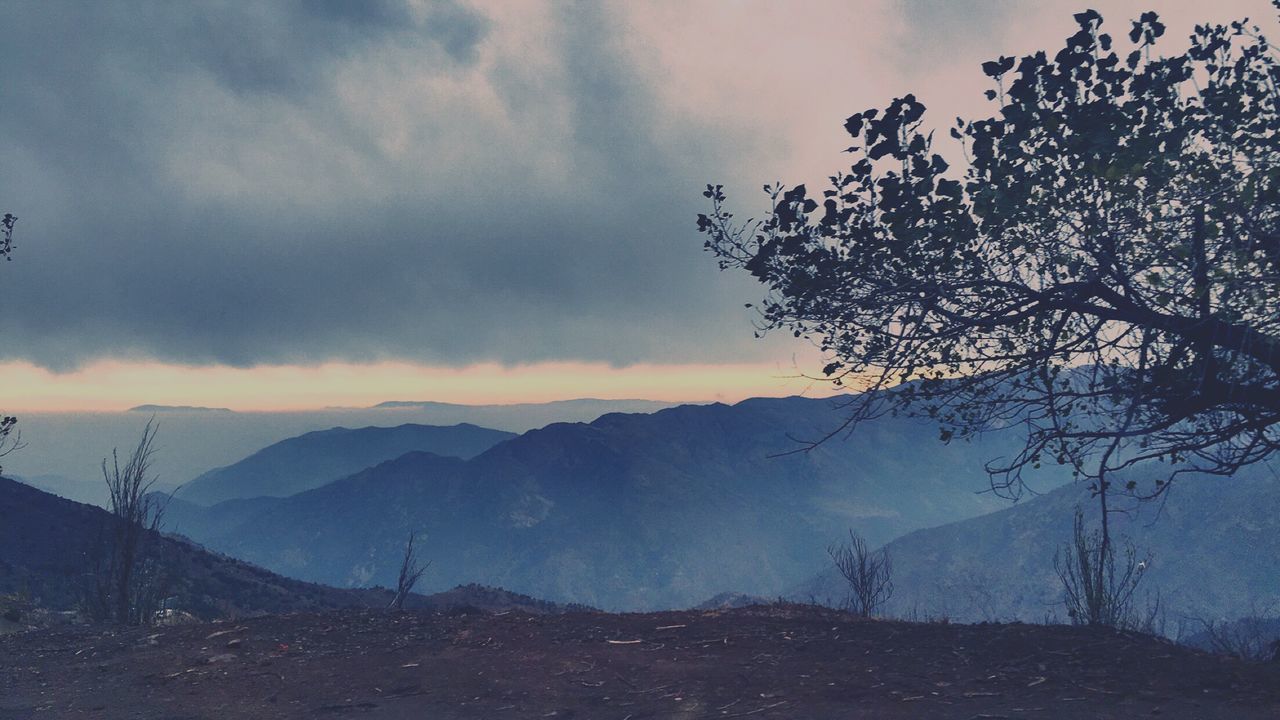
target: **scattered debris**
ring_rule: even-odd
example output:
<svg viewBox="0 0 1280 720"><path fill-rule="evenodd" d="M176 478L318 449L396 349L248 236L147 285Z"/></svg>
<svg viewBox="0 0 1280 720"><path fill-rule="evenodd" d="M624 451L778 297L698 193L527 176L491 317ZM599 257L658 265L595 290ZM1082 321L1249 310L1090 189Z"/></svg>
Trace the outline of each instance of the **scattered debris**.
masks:
<svg viewBox="0 0 1280 720"><path fill-rule="evenodd" d="M1159 707L1161 718L1231 717L1246 720L1280 717L1280 666L1223 660L1147 638L1065 626L918 624L861 621L821 608L782 606L703 612L550 615L365 611L256 617L231 625L180 626L163 630L71 627L0 637L5 693L0 700L0 718L13 704L52 719L96 708L149 707L152 717L346 717L370 710L385 717L532 718L663 718L772 720L847 717L851 706L869 717L946 717L978 720L1047 717L1068 704L1073 717L1133 718L1135 697L1151 699L1137 714Z"/></svg>
<svg viewBox="0 0 1280 720"><path fill-rule="evenodd" d="M246 631L248 627L244 626L240 626L235 628L217 631L211 633L205 636L206 641L230 634Z"/></svg>

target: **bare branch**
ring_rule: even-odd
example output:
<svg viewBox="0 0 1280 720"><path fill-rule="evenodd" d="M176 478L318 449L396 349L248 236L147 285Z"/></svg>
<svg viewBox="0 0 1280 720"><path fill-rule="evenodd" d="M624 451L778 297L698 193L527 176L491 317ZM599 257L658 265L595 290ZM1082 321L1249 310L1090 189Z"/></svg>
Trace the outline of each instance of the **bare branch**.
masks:
<svg viewBox="0 0 1280 720"><path fill-rule="evenodd" d="M412 531L407 540L398 577L396 590L390 607L396 610L402 610L406 600L423 575L430 566L431 562L420 563L414 547L416 534Z"/></svg>
<svg viewBox="0 0 1280 720"><path fill-rule="evenodd" d="M848 588L846 607L859 616L868 617L875 615L893 595L892 566L890 557L886 549L874 552L869 549L865 539L850 530L848 542L830 545L827 550L837 570L845 580Z"/></svg>

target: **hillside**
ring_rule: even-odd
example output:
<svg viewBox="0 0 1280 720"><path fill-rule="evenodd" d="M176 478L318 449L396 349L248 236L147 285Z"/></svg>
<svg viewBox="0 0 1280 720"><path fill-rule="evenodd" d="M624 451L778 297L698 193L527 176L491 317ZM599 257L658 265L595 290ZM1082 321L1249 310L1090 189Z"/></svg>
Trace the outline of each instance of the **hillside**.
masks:
<svg viewBox="0 0 1280 720"><path fill-rule="evenodd" d="M1280 506L1280 479L1271 468L1260 465L1246 468L1233 478L1183 476L1160 504L1122 504L1128 512L1113 515L1114 532L1153 555L1141 587L1154 599L1157 592L1172 634L1181 618L1232 619L1280 609L1280 520L1274 510ZM1055 550L1070 537L1073 509L1080 504L1089 522L1096 520L1096 505L1082 486L1072 484L989 515L912 533L887 544L893 558L897 592L889 610L899 615L917 613L968 621L1019 619L1038 622L1054 614L1061 618L1061 588L1052 565ZM830 571L794 590L794 597L836 598L839 589Z"/></svg>
<svg viewBox="0 0 1280 720"><path fill-rule="evenodd" d="M193 539L210 538L242 524L245 519L281 502L284 498L264 496L228 500L209 506L189 502L180 497L173 496L159 499L164 503L165 531Z"/></svg>
<svg viewBox="0 0 1280 720"><path fill-rule="evenodd" d="M40 607L56 610L74 609L80 601L87 554L99 542L99 531L110 516L99 508L68 501L5 478L0 478L0 594L18 593ZM231 613L289 612L307 609L332 608L362 603L354 593L282 577L241 561L212 553L189 544L162 537L161 560L172 583L171 594L180 598L179 607L205 618Z"/></svg>
<svg viewBox="0 0 1280 720"><path fill-rule="evenodd" d="M877 543L911 531L1004 508L1006 501L978 492L988 486L982 462L1006 451L1013 437L993 436L974 443L941 444L931 424L904 418L882 418L846 440L830 442L811 452L770 457L799 447L792 438L818 437L839 423L842 411L831 399L752 399L735 405L682 406L650 414L610 414L588 424L555 424L509 440L468 461L415 452L319 488L236 514L216 505L209 513L222 515L220 532L206 521L193 536L202 543L288 575L341 586L391 583L403 541L411 529L425 538L424 550L433 561L428 588L476 580L541 597L611 609L688 607L726 590L772 597L816 571L824 562L824 548L853 527ZM1063 478L1045 474L1045 484Z"/></svg>
<svg viewBox="0 0 1280 720"><path fill-rule="evenodd" d="M395 613L360 611L253 618L239 622L105 632L95 627L0 637L0 720L46 717L163 718L370 718L379 720L528 718L842 720L850 718L971 720L982 718L1125 719L1152 716L1172 720L1260 720L1280 715L1280 664L1253 665L1208 655L1147 637L1098 629L1020 625L954 625L867 621L815 607L771 606L730 610L621 615L578 613L534 616L521 612Z"/></svg>
<svg viewBox="0 0 1280 720"><path fill-rule="evenodd" d="M302 492L412 451L424 451L440 455L467 458L472 457L505 440L512 438L514 434L463 423L451 426L405 424L394 427L336 428L312 432L277 442L231 465L206 472L180 488L176 496L190 503L211 505L228 500L261 497L282 497Z"/></svg>
<svg viewBox="0 0 1280 720"><path fill-rule="evenodd" d="M99 540L99 530L110 516L97 507L71 502L6 478L0 478L0 597L7 596L23 607L54 611L73 610L79 605L87 554ZM221 555L172 537L162 537L159 556L175 607L205 619L266 613L283 613L349 607L385 607L391 598L389 589L339 589L283 577L248 563ZM412 596L408 606L439 609L462 606L498 609L518 607L528 612L550 612L562 609L555 604L496 589L470 585L428 597Z"/></svg>

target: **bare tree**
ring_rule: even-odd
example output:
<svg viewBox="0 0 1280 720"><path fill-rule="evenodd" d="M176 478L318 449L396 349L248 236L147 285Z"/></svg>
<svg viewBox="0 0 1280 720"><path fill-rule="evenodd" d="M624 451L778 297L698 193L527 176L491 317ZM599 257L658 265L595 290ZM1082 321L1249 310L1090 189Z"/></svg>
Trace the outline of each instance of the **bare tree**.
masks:
<svg viewBox="0 0 1280 720"><path fill-rule="evenodd" d="M96 618L129 625L145 624L151 621L158 606L161 593L158 540L164 509L163 503L151 491L157 479L150 472L157 426L152 419L147 422L139 442L122 468L117 450L113 450L110 460L104 459L102 465L103 476L108 489L108 508L112 516L101 535L102 541L93 563L93 582L90 589L89 612Z"/></svg>
<svg viewBox="0 0 1280 720"><path fill-rule="evenodd" d="M24 445L21 440L21 434L17 427L17 417L0 414L0 458L22 448Z"/></svg>
<svg viewBox="0 0 1280 720"><path fill-rule="evenodd" d="M407 541L398 578L396 591L390 607L396 610L402 610L406 599L430 565L430 560L424 564L419 561L414 546L416 534L411 531Z"/></svg>
<svg viewBox="0 0 1280 720"><path fill-rule="evenodd" d="M1072 623L1080 625L1098 625L1136 629L1144 624L1136 615L1135 594L1152 558L1149 554L1140 559L1138 551L1132 544L1126 544L1121 558L1116 558L1114 541L1099 531L1089 532L1085 530L1083 512L1077 507L1075 512L1072 539L1055 553L1054 566L1063 587L1065 604Z"/></svg>
<svg viewBox="0 0 1280 720"><path fill-rule="evenodd" d="M1210 620L1202 618L1194 618L1202 627L1208 648L1216 653L1254 662L1269 661L1280 661L1280 632L1276 620L1267 618L1255 611L1254 615L1231 622Z"/></svg>
<svg viewBox="0 0 1280 720"><path fill-rule="evenodd" d="M875 615L892 596L894 591L891 560L886 548L876 552L870 550L864 538L850 530L848 542L830 545L827 550L836 568L846 581L849 591L845 606L859 616L868 617Z"/></svg>
<svg viewBox="0 0 1280 720"><path fill-rule="evenodd" d="M20 433L16 428L18 418L0 413L0 458L22 447ZM17 217L6 212L0 220L0 257L11 261L12 241L12 236Z"/></svg>

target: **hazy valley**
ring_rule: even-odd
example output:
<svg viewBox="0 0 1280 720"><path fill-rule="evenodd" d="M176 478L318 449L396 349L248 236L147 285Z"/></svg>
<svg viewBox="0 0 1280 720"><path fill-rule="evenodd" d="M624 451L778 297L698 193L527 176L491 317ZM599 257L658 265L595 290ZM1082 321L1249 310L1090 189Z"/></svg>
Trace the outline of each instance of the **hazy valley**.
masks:
<svg viewBox="0 0 1280 720"><path fill-rule="evenodd" d="M821 437L842 420L837 403L828 399L754 399L735 405L682 406L649 414L608 414L590 423L553 424L499 444L469 460L426 452L404 454L311 491L280 499L242 498L205 509L186 502L183 490L169 512L173 528L204 544L284 574L340 586L393 583L402 542L411 530L420 534L433 561L428 588L475 581L551 599L619 610L689 607L725 590L775 597L825 563L824 548L852 527L878 544L915 530L984 514L1007 504L988 492L982 461L1007 450L1007 437L944 445L929 437L937 432L921 421L886 419L848 439L801 453L800 439ZM1046 488L1066 478L1047 471L1041 479ZM927 454L911 451L922 441L935 444ZM222 472L226 483L236 482L233 465Z"/></svg>

